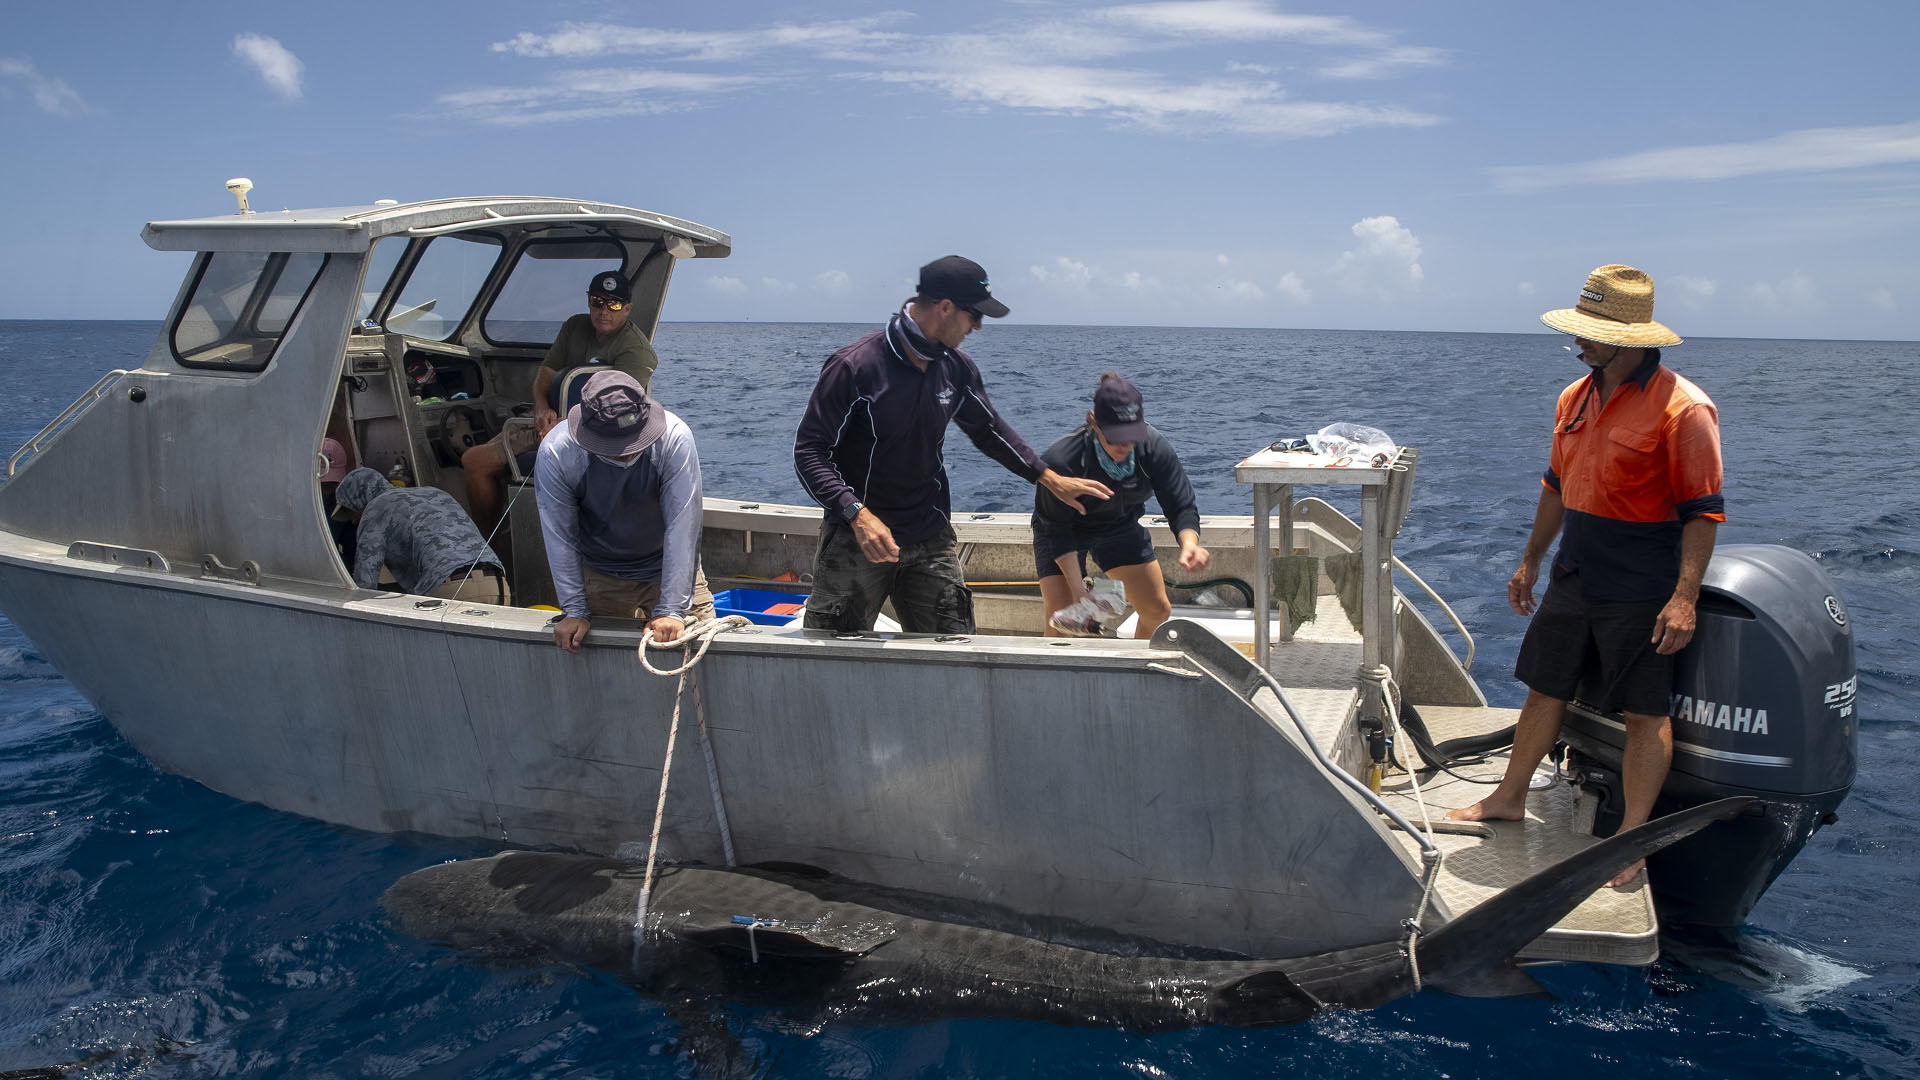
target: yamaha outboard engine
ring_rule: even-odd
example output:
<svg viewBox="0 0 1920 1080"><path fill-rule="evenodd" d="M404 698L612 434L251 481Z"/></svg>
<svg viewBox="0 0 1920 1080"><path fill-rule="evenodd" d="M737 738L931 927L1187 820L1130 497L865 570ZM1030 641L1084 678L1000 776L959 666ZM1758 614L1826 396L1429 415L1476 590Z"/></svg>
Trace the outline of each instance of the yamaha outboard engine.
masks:
<svg viewBox="0 0 1920 1080"><path fill-rule="evenodd" d="M1730 927L1742 923L1756 901L1817 829L1836 820L1834 811L1851 789L1857 762L1856 667L1851 627L1831 579L1812 558L1797 550L1773 545L1729 545L1715 549L1703 581L1695 639L1677 655L1671 710L1675 754L1653 816L1727 796L1752 794L1760 800L1734 821L1718 823L1648 860L1651 885L1662 916L1669 923ZM1604 715L1575 699L1562 730L1570 770L1585 793L1599 796L1594 834L1610 835L1621 817L1620 771L1625 728L1618 714Z"/></svg>

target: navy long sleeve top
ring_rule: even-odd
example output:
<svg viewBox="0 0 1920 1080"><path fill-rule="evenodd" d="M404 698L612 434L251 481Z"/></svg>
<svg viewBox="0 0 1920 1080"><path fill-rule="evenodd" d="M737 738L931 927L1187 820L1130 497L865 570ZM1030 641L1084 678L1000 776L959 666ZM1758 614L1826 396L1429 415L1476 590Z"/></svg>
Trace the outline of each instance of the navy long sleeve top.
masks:
<svg viewBox="0 0 1920 1080"><path fill-rule="evenodd" d="M966 353L928 343L905 316L897 314L882 328L835 352L824 364L798 430L794 451L796 473L809 495L835 516L843 516L854 501L862 502L886 524L898 544L916 543L935 537L946 525L952 509L943 453L947 422L954 422L983 453L1029 482L1036 482L1047 466L994 409L985 392L982 375ZM928 362L923 372L910 357L917 355Z"/></svg>

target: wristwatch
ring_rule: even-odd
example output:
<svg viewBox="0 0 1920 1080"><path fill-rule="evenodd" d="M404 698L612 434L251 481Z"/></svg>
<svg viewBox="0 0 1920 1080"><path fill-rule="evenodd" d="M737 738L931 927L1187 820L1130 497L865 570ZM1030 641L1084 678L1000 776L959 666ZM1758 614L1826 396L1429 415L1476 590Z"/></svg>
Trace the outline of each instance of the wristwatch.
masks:
<svg viewBox="0 0 1920 1080"><path fill-rule="evenodd" d="M848 523L852 523L858 517L860 513L865 507L863 502L855 500L842 510L843 516Z"/></svg>

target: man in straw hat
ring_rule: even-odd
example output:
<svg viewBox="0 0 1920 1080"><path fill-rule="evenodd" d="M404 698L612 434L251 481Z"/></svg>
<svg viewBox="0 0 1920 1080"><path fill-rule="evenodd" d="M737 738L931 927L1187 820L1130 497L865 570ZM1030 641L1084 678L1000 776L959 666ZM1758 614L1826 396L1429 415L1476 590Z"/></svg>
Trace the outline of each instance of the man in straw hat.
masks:
<svg viewBox="0 0 1920 1080"><path fill-rule="evenodd" d="M556 646L577 653L595 615L644 619L658 642L677 641L688 622L713 617L713 600L697 561L702 515L701 471L694 440L686 424L654 401L630 374L609 370L588 378L580 400L542 440L535 476L535 491L554 589L563 615L552 627Z"/></svg>
<svg viewBox="0 0 1920 1080"><path fill-rule="evenodd" d="M1505 776L1488 798L1447 815L1456 820L1523 819L1530 777L1557 737L1569 697L1626 716L1622 831L1648 821L1671 762L1670 698L1673 657L1694 635L1698 594L1724 508L1717 408L1697 386L1661 365L1660 347L1678 345L1682 339L1653 318L1654 285L1649 275L1625 265L1607 265L1592 272L1574 308L1549 311L1540 318L1547 326L1575 337L1578 356L1591 371L1559 394L1551 451L1533 526L1507 595L1514 611L1532 617L1516 666L1516 676L1529 687ZM1533 598L1541 561L1557 534L1560 538L1544 598ZM1640 872L1637 864L1609 884L1624 886Z"/></svg>

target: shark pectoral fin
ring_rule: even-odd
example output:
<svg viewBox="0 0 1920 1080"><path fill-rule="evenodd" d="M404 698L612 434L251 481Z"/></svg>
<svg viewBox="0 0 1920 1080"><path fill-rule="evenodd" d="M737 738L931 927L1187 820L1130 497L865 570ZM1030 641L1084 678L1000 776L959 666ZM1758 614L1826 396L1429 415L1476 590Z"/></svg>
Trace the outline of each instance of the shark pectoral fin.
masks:
<svg viewBox="0 0 1920 1080"><path fill-rule="evenodd" d="M1553 998L1553 994L1531 976L1512 963L1508 962L1500 965L1483 968L1448 976L1441 982L1427 984L1433 988L1456 996L1477 998L1520 997Z"/></svg>
<svg viewBox="0 0 1920 1080"><path fill-rule="evenodd" d="M799 959L857 959L895 937L892 926L870 925L804 926L731 923L698 929L682 928L678 933L685 939L708 948L724 948L745 953Z"/></svg>
<svg viewBox="0 0 1920 1080"><path fill-rule="evenodd" d="M1293 1023L1308 1018L1324 1004L1302 988L1285 972L1278 969L1260 972L1216 988L1213 992L1215 1014L1220 1022L1241 1026Z"/></svg>

